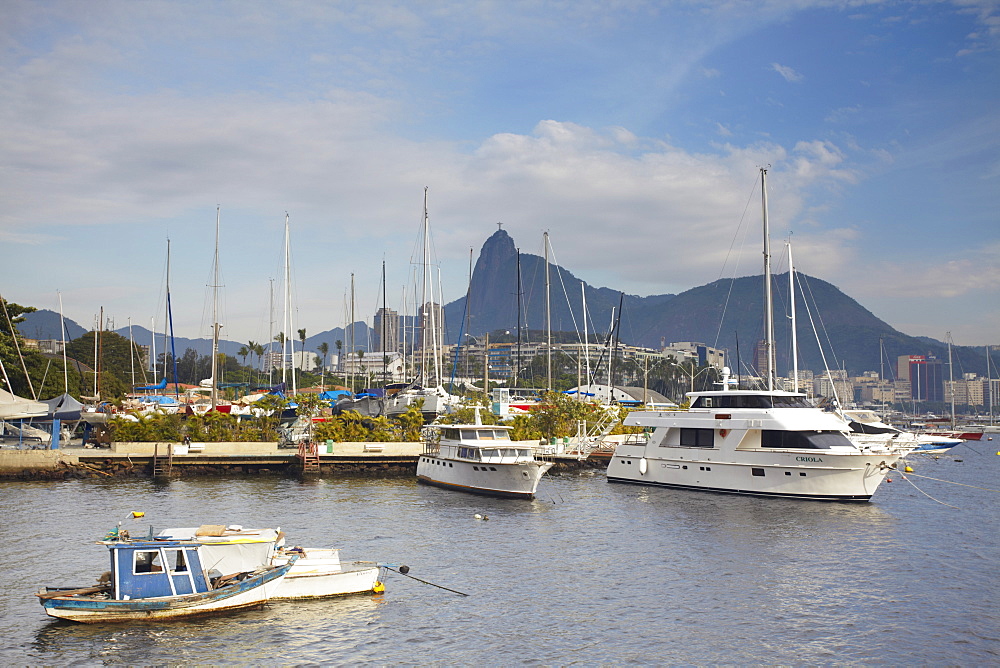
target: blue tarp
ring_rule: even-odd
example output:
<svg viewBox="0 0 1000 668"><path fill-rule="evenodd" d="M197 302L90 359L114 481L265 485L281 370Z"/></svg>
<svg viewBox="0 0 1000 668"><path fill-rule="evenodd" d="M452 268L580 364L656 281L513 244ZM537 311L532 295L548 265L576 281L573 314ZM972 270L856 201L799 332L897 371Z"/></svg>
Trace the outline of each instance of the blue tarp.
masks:
<svg viewBox="0 0 1000 668"><path fill-rule="evenodd" d="M328 391L324 391L318 395L320 399L328 401L335 401L347 396L350 396L350 392L343 390L332 390Z"/></svg>
<svg viewBox="0 0 1000 668"><path fill-rule="evenodd" d="M159 383L155 385L135 386L133 389L136 391L141 391L154 390L165 389L167 386L167 379L164 377Z"/></svg>

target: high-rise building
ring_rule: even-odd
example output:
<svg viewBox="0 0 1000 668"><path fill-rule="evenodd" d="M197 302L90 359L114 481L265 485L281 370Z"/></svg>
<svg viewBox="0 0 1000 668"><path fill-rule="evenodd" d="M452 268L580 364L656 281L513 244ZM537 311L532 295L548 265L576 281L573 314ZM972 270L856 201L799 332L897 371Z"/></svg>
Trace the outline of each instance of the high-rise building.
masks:
<svg viewBox="0 0 1000 668"><path fill-rule="evenodd" d="M399 316L397 311L385 308L380 308L375 314L373 326L375 338L375 346L376 350L389 352L392 351L400 351L399 324Z"/></svg>

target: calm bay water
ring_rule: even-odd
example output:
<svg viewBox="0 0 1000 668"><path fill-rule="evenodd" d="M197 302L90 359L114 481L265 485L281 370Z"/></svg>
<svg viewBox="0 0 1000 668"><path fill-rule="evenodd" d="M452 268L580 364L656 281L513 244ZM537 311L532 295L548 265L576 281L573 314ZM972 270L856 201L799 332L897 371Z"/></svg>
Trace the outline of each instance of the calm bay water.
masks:
<svg viewBox="0 0 1000 668"><path fill-rule="evenodd" d="M52 483L0 483L0 662L6 665L191 664L604 664L861 664L996 665L1000 662L1000 617L997 578L1000 495L980 488L1000 489L995 444L981 443L939 460L912 458L915 475L883 485L872 503L855 505L748 498L608 484L602 470L545 477L535 502L489 499L422 486L410 479L190 479L168 482L95 480ZM79 625L48 620L33 594L41 586L89 585L107 566L106 548L92 543L134 509L147 516L130 524L134 535L147 529L222 523L282 527L295 545L341 547L344 560L367 559L411 566L410 575L470 594L465 598L390 572L385 595L269 605L265 609L199 620L148 625Z"/></svg>

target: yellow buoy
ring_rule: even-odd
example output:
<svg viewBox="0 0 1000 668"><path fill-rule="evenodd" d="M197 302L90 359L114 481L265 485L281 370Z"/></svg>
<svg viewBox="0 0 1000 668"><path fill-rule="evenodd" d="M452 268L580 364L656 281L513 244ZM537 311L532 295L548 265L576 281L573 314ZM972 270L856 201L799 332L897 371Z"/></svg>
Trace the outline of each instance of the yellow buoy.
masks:
<svg viewBox="0 0 1000 668"><path fill-rule="evenodd" d="M904 468L904 472L913 472L913 469L908 465L907 464Z"/></svg>
<svg viewBox="0 0 1000 668"><path fill-rule="evenodd" d="M385 589L385 586L380 582L376 582L375 586L373 588L373 593L384 593Z"/></svg>

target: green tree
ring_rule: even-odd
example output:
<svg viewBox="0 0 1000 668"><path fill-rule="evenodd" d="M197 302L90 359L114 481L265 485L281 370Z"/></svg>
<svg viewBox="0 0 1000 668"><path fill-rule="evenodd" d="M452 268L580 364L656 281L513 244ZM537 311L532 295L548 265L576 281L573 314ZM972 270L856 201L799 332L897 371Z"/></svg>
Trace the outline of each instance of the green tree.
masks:
<svg viewBox="0 0 1000 668"><path fill-rule="evenodd" d="M104 400L121 398L131 390L131 372L133 356L137 353L129 340L113 332L107 331L97 332L91 331L66 344L66 353L76 361L91 367L84 375L84 383L86 387L81 388L88 396L94 389L94 373L99 372L97 380L98 394ZM95 361L95 349L100 357L99 361ZM95 348L95 337L99 337L98 344Z"/></svg>
<svg viewBox="0 0 1000 668"><path fill-rule="evenodd" d="M325 374L326 362L329 351L329 344L326 342L322 342L317 346L317 350L322 356L322 361L320 366L321 370L321 387L325 387Z"/></svg>

